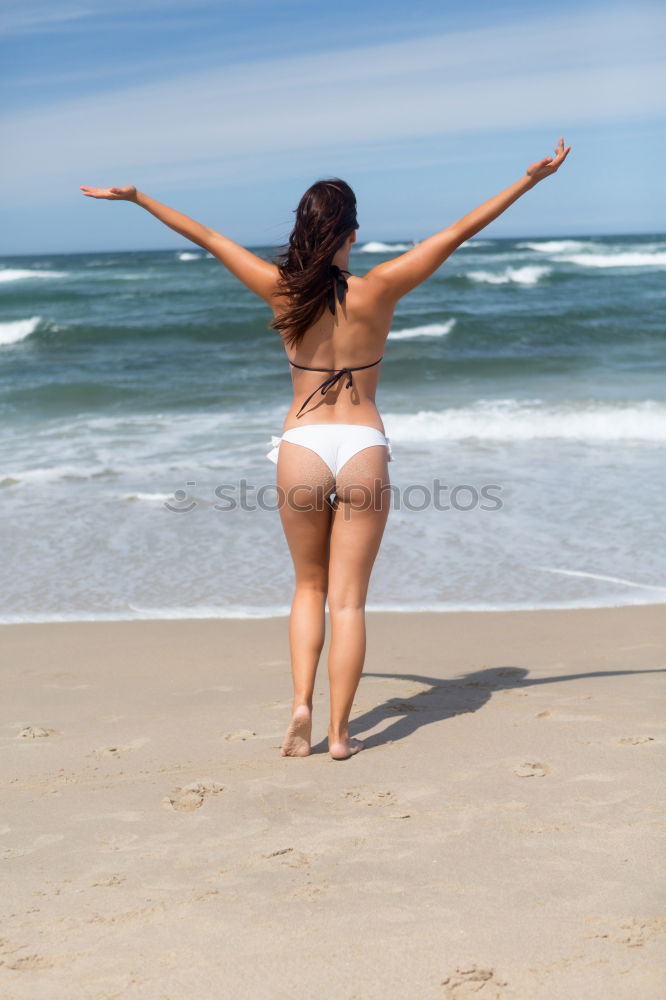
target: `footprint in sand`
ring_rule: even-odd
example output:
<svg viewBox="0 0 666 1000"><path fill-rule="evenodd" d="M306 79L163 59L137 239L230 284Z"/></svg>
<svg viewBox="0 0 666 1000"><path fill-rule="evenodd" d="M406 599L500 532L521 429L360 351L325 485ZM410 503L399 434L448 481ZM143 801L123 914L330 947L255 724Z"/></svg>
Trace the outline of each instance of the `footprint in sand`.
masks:
<svg viewBox="0 0 666 1000"><path fill-rule="evenodd" d="M93 750L91 753L87 754L88 757L92 757L101 758L111 756L117 758L122 754L140 748L151 740L147 737L141 737L133 741L128 745L114 745Z"/></svg>
<svg viewBox="0 0 666 1000"><path fill-rule="evenodd" d="M248 730L240 729L226 734L224 738L228 741L244 741L256 737L256 732Z"/></svg>
<svg viewBox="0 0 666 1000"><path fill-rule="evenodd" d="M42 849L42 848L49 847L64 840L65 835L61 833L49 833L42 834L34 838L32 845L23 845L13 848L6 848L3 856L5 860L23 857Z"/></svg>
<svg viewBox="0 0 666 1000"><path fill-rule="evenodd" d="M52 969L59 965L65 964L66 960L61 958L36 954L30 954L5 962L5 967L13 971L38 971Z"/></svg>
<svg viewBox="0 0 666 1000"><path fill-rule="evenodd" d="M287 847L262 855L266 859L271 859L279 857L284 859L280 863L293 868L303 868L309 866L314 859L315 855L296 850L292 847Z"/></svg>
<svg viewBox="0 0 666 1000"><path fill-rule="evenodd" d="M90 887L109 887L122 884L125 880L125 876L123 876L118 873L113 873L112 875L105 879L90 884Z"/></svg>
<svg viewBox="0 0 666 1000"><path fill-rule="evenodd" d="M288 894L285 898L292 900L314 902L322 898L325 894L331 890L331 884L326 882L319 884L307 883Z"/></svg>
<svg viewBox="0 0 666 1000"><path fill-rule="evenodd" d="M194 811L202 806L207 797L218 794L224 790L224 786L212 781L196 782L174 789L171 794L163 799L163 804L177 811Z"/></svg>
<svg viewBox="0 0 666 1000"><path fill-rule="evenodd" d="M355 789L350 789L343 792L344 797L368 806L396 805L396 795L390 791L377 791L370 794L361 790Z"/></svg>
<svg viewBox="0 0 666 1000"><path fill-rule="evenodd" d="M130 751L132 748L129 746L120 745L118 746L113 746L97 749L86 755L86 756L100 758L110 756L117 758L123 753Z"/></svg>
<svg viewBox="0 0 666 1000"><path fill-rule="evenodd" d="M513 769L513 773L521 777L529 777L533 776L542 777L550 773L550 769L547 765L537 762L525 762Z"/></svg>
<svg viewBox="0 0 666 1000"><path fill-rule="evenodd" d="M493 969L484 969L473 966L462 968L456 968L455 973L440 982L445 988L445 996L451 1000L474 1000L474 998L481 997L485 1000L502 1000L502 988L507 986L506 982L501 980Z"/></svg>
<svg viewBox="0 0 666 1000"><path fill-rule="evenodd" d="M291 852L288 852L283 862L282 863L288 867L300 869L308 867L312 862L315 856L301 851L295 851Z"/></svg>
<svg viewBox="0 0 666 1000"><path fill-rule="evenodd" d="M58 734L59 731L49 728L45 728L34 726L26 726L21 729L17 735L17 738L30 739L48 737L52 735Z"/></svg>
<svg viewBox="0 0 666 1000"><path fill-rule="evenodd" d="M654 737L648 736L636 736L632 737L628 737L622 738L617 742L621 745L638 745L647 743L654 740Z"/></svg>
<svg viewBox="0 0 666 1000"><path fill-rule="evenodd" d="M666 934L666 917L642 918L633 917L623 920L615 918L597 916L589 919L587 923L595 923L600 925L597 930L585 936L594 938L605 939L614 943L622 944L628 947L641 947L658 936Z"/></svg>

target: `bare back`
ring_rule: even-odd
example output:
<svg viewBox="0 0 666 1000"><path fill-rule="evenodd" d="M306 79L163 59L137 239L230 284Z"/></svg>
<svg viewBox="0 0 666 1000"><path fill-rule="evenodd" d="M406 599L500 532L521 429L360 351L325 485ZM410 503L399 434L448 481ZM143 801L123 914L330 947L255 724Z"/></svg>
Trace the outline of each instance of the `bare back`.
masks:
<svg viewBox="0 0 666 1000"><path fill-rule="evenodd" d="M347 389L345 379L341 379L323 394L317 393L299 417L298 412L306 398L316 390L327 374L342 369L370 365L382 355L392 320L394 305L391 299L381 294L382 289L372 276L360 277L350 276L343 304L337 303L334 316L327 308L318 320L307 332L296 350L286 350L289 361L322 371L308 371L290 367L295 397L284 421L283 430L308 424L335 423L357 424L375 427L384 433L384 426L375 403L375 394L380 375L381 365L353 372L353 385ZM274 307L274 314L279 320L280 310Z"/></svg>

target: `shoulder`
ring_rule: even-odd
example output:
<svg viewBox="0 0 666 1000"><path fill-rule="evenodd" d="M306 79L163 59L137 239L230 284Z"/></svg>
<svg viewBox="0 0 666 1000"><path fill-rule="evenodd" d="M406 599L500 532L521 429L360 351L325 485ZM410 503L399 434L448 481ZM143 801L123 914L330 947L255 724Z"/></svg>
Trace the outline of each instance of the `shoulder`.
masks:
<svg viewBox="0 0 666 1000"><path fill-rule="evenodd" d="M387 282L380 276L371 273L361 277L353 277L349 279L349 300L350 306L357 316L362 316L372 321L373 325L387 317L389 321L392 314L394 305Z"/></svg>

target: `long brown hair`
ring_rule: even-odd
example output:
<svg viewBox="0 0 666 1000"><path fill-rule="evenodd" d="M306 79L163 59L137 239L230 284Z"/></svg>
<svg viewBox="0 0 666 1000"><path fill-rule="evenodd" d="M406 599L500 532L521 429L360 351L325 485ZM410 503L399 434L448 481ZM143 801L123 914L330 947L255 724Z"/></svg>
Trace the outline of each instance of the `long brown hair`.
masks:
<svg viewBox="0 0 666 1000"><path fill-rule="evenodd" d="M320 317L326 306L328 293L336 273L331 267L333 257L353 231L358 228L355 193L347 183L337 178L316 181L303 195L295 211L296 219L288 244L274 260L279 270L278 295L287 297L288 304L279 318L272 321L269 326L280 333L288 346L295 347L301 342L305 333Z"/></svg>

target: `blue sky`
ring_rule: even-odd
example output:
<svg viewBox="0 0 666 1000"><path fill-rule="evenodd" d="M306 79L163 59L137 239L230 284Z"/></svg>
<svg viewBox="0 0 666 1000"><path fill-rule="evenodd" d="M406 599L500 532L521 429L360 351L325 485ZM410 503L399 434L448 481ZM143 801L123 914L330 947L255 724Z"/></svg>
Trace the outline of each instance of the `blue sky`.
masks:
<svg viewBox="0 0 666 1000"><path fill-rule="evenodd" d="M666 7L656 3L618 3L450 2L267 0L115 0L8 0L0 32L3 91L0 128L4 146L0 215L0 254L176 247L184 241L134 205L93 201L80 196L79 184L107 186L131 183L246 245L277 244L286 240L302 190L319 177L342 176L355 188L359 204L360 239L420 239L442 228L520 177L531 162L551 154L560 134L573 148L561 171L532 190L485 231L490 236L567 235L666 231L662 173L666 150L666 72L662 55L666 42Z"/></svg>

